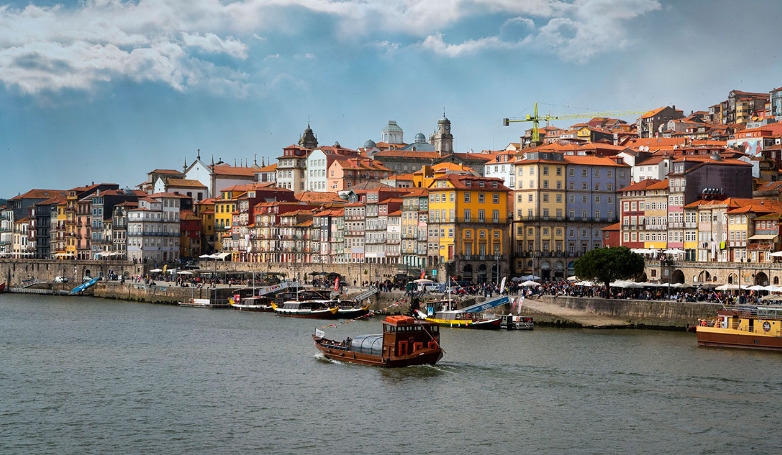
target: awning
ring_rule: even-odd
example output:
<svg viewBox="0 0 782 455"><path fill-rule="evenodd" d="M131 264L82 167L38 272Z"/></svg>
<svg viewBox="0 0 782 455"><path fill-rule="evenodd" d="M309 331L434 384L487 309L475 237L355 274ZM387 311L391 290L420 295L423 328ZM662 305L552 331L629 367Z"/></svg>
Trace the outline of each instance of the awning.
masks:
<svg viewBox="0 0 782 455"><path fill-rule="evenodd" d="M748 238L748 240L774 240L778 237L777 236L776 234L756 234Z"/></svg>

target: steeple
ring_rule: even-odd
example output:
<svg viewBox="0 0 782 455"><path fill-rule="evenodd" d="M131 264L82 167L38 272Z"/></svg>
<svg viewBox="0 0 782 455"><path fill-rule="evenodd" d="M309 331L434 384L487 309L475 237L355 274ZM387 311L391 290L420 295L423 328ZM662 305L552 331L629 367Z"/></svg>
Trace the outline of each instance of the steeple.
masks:
<svg viewBox="0 0 782 455"><path fill-rule="evenodd" d="M318 145L318 141L311 128L309 122L308 123L307 127L299 140L298 145L299 145L307 149L315 149Z"/></svg>
<svg viewBox="0 0 782 455"><path fill-rule="evenodd" d="M439 120L437 130L432 137L432 142L436 152L441 156L453 154L453 136L451 133L451 122L445 115L445 110L443 113L443 118Z"/></svg>

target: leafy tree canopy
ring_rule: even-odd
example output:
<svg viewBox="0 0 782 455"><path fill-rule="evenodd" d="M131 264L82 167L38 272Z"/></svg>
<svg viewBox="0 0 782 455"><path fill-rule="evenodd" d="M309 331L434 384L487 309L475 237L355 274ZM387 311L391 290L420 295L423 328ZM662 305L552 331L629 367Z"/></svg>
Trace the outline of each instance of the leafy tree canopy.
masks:
<svg viewBox="0 0 782 455"><path fill-rule="evenodd" d="M605 284L607 290L610 283L616 280L632 278L640 274L644 271L644 260L642 255L632 252L628 247L620 246L621 247L601 248L590 250L574 263L574 268L575 274L580 278Z"/></svg>

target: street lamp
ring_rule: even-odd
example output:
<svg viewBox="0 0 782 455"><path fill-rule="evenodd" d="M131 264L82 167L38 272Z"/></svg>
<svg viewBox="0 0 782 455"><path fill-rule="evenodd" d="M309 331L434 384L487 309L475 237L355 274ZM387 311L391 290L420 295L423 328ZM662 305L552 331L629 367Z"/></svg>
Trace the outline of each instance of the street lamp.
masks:
<svg viewBox="0 0 782 455"><path fill-rule="evenodd" d="M670 299L671 293L671 282L672 276L671 271L671 267L675 265L673 260L670 256L662 255L660 256L661 268L661 275L663 275L665 270L667 270L667 283L668 291L667 289L668 299Z"/></svg>

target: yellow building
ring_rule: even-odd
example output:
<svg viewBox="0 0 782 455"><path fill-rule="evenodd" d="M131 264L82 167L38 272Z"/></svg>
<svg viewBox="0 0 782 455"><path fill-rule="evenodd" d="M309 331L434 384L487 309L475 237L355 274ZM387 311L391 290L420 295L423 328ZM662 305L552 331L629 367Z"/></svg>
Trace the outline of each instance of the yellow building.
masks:
<svg viewBox="0 0 782 455"><path fill-rule="evenodd" d="M508 220L508 196L510 189L503 185L502 179L469 175L447 174L434 179L429 186L428 244L427 264L431 269L445 263L446 273L464 280L474 282L499 282L503 276L508 276L509 249L507 232Z"/></svg>
<svg viewBox="0 0 782 455"><path fill-rule="evenodd" d="M515 161L515 176L516 184L514 202L515 225L512 236L515 240L519 258L514 266L517 270L540 271L541 257L549 257L554 253L563 254L565 241L566 193L566 162L562 153L541 151L524 153L523 159ZM537 264L531 262L537 260Z"/></svg>
<svg viewBox="0 0 782 455"><path fill-rule="evenodd" d="M197 216L201 218L202 236L205 243L202 247L202 251L207 253L214 251L220 251L222 248L222 244L217 239L215 235L215 204L217 200L216 198L208 198L198 202L194 206L194 211Z"/></svg>

